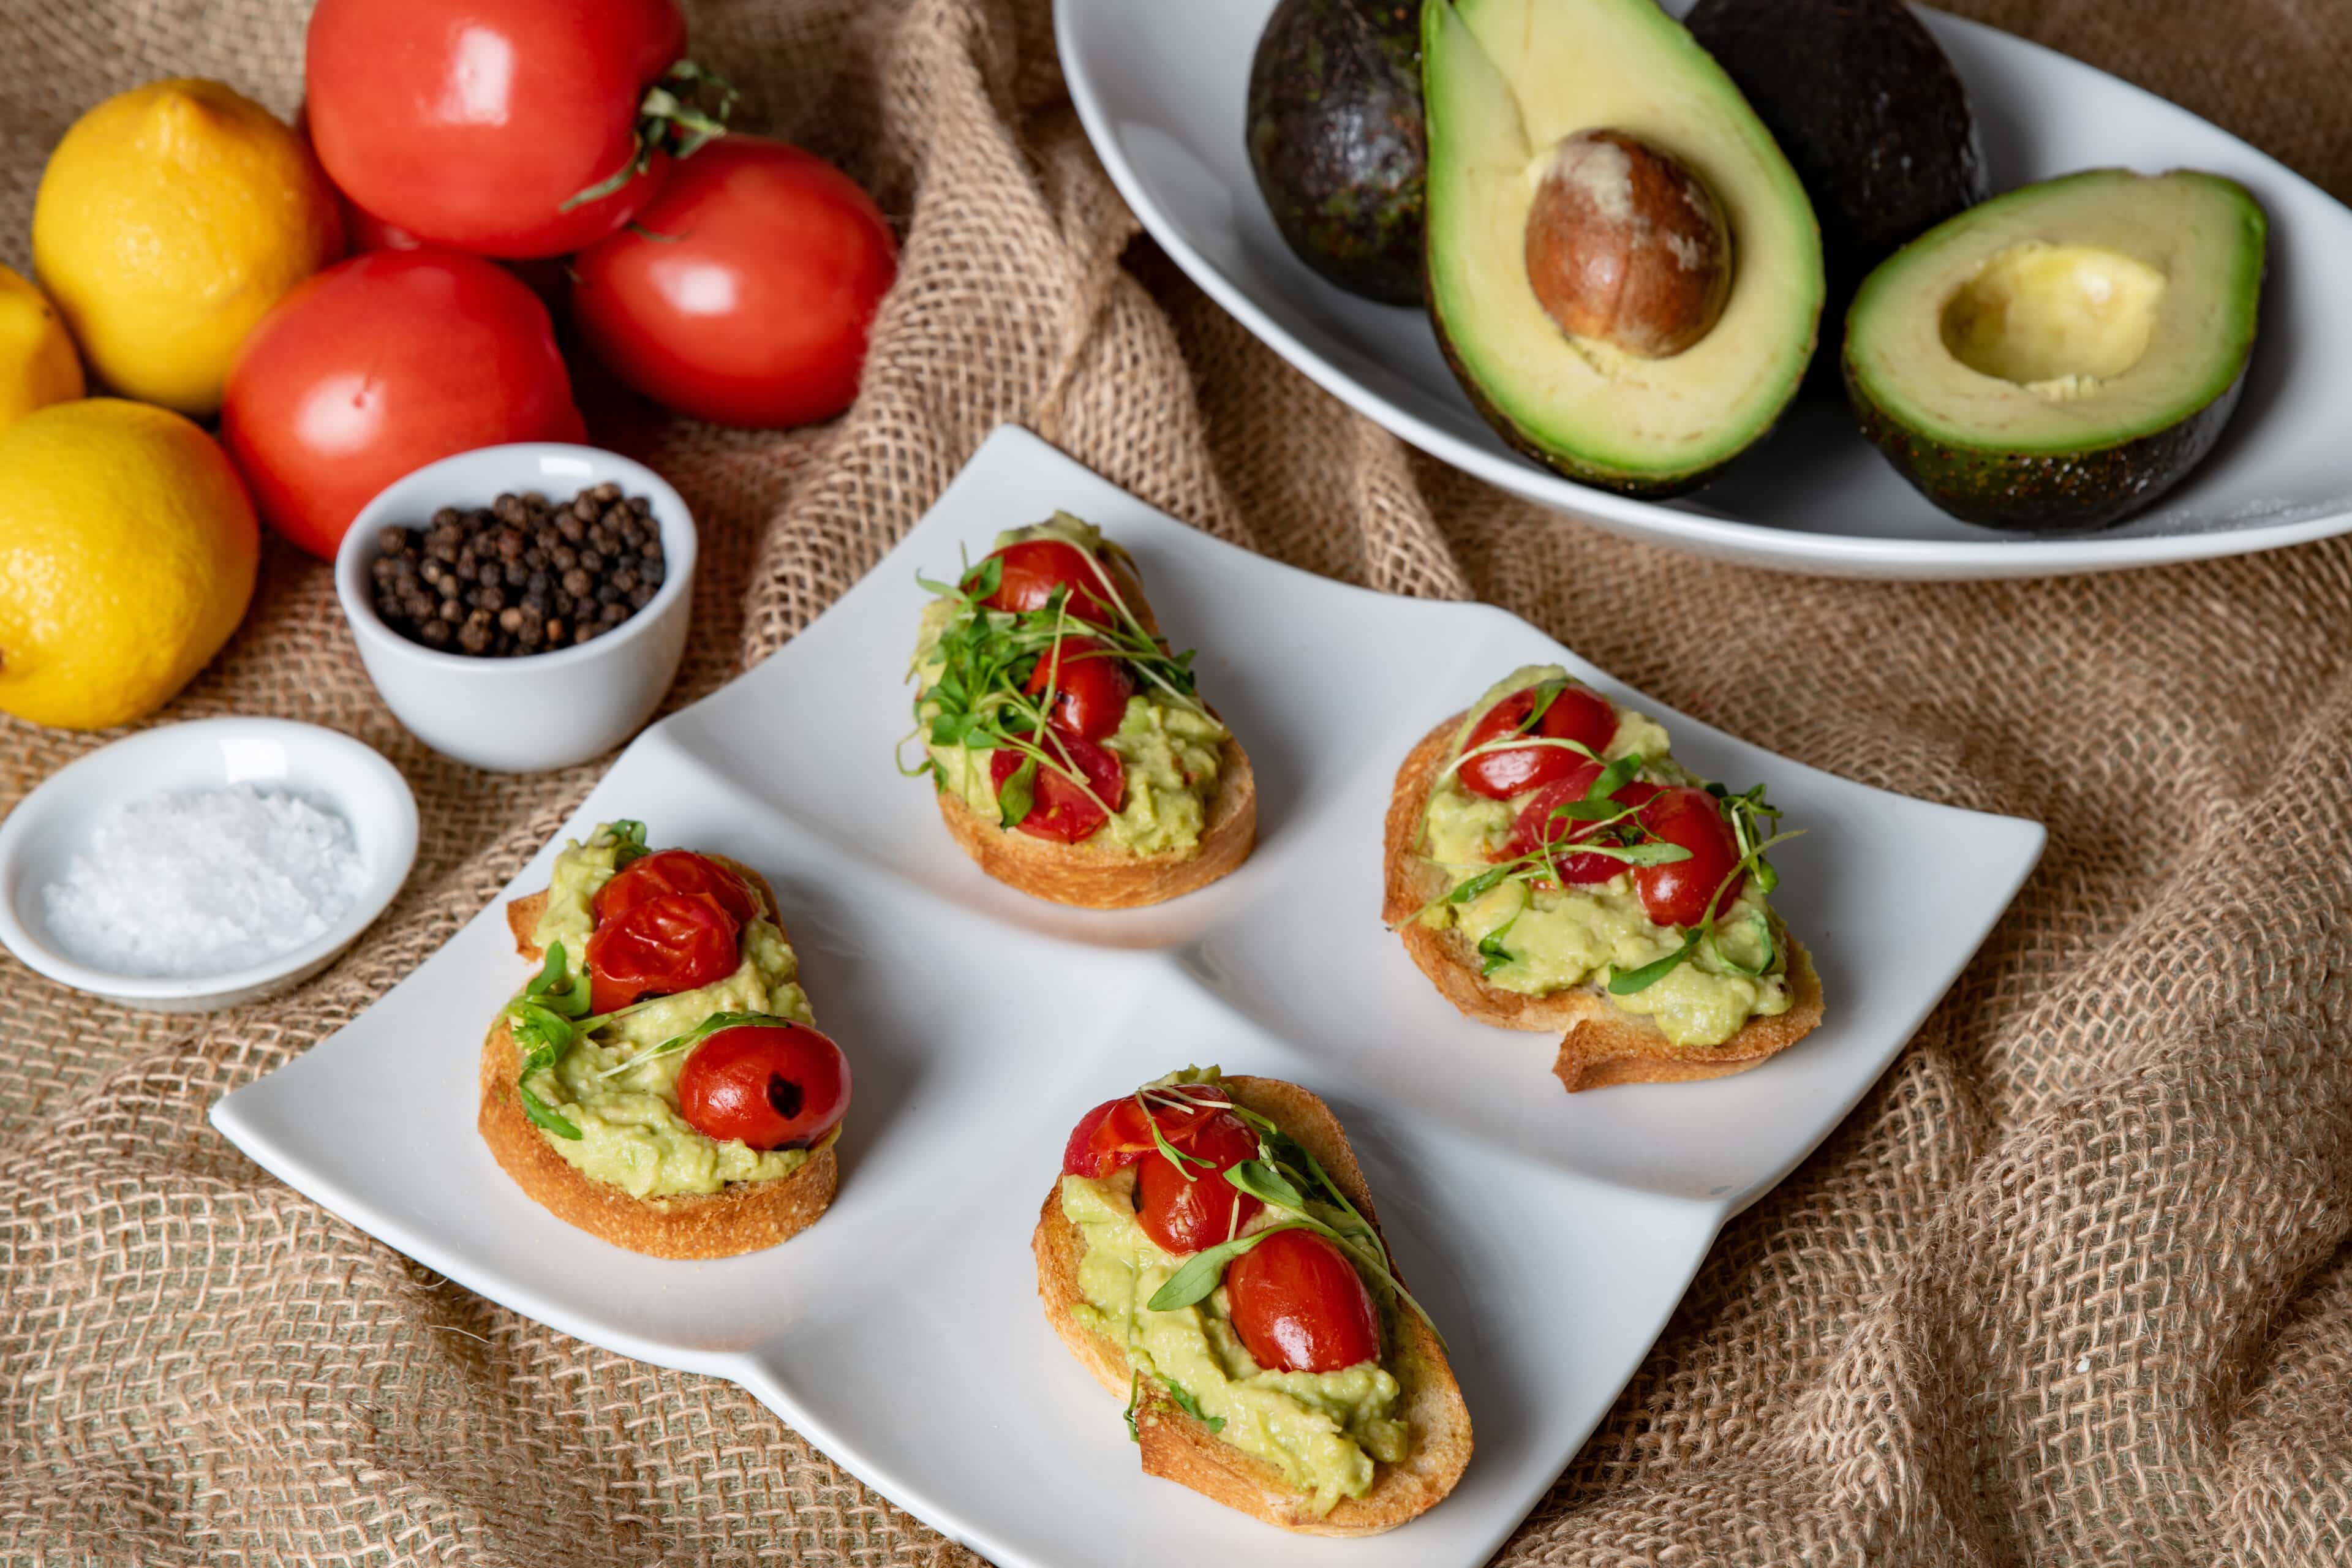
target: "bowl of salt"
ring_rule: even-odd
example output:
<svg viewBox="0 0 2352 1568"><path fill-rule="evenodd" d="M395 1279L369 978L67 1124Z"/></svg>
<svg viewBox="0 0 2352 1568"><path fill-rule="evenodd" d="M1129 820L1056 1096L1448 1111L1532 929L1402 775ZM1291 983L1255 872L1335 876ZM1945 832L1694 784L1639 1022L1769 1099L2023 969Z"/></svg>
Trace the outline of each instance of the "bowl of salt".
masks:
<svg viewBox="0 0 2352 1568"><path fill-rule="evenodd" d="M330 729L278 719L219 718L158 727L110 744L58 770L0 820L0 942L30 968L57 982L132 1007L166 1012L208 1012L258 1000L324 970L368 928L404 883L417 850L418 819L413 795L395 767L370 747Z"/></svg>

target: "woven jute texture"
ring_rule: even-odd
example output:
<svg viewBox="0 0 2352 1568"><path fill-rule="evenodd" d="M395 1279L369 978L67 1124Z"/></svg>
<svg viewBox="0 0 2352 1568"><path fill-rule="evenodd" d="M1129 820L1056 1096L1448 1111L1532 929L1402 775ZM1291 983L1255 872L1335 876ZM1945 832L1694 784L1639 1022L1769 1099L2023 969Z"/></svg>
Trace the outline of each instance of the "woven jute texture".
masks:
<svg viewBox="0 0 2352 1568"><path fill-rule="evenodd" d="M1532 618L1621 678L1771 748L1873 784L2046 821L2049 854L1975 964L1844 1126L1775 1194L1730 1226L1631 1388L1503 1555L1510 1563L2315 1564L2352 1562L2352 541L2167 572L2054 582L1928 587L1811 582L1694 563L1544 518L1412 454L1282 367L1139 241L1066 102L1044 5L1000 0L709 0L693 14L698 54L750 90L748 118L836 156L873 187L907 241L856 409L831 428L776 437L672 426L600 402L598 433L672 475L706 527L695 638L675 701L703 694L792 637L883 553L998 421L1017 419L1201 528L1321 573L1398 593L1486 598ZM488 1305L360 1235L263 1175L205 1127L206 1106L346 1021L441 942L554 830L599 771L494 779L430 754L390 720L355 661L322 567L273 549L249 623L163 719L264 712L332 725L380 748L415 784L425 826L416 871L364 949L287 1000L192 1023L117 1010L0 967L0 1558L104 1563L907 1564L969 1560L843 1474L735 1388L602 1353ZM2128 76L2245 133L2341 195L2352 194L2352 7L2307 0L1969 0L1962 7ZM76 113L104 94L167 73L219 76L289 113L298 102L301 7L249 0L0 0L0 252L16 265L41 158ZM0 804L97 741L0 725Z"/></svg>

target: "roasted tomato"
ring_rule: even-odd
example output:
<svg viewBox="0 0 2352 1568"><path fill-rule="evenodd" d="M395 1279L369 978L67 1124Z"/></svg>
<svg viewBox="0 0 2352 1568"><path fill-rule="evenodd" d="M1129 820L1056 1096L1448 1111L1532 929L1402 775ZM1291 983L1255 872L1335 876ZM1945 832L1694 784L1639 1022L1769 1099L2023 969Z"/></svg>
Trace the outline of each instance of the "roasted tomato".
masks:
<svg viewBox="0 0 2352 1568"><path fill-rule="evenodd" d="M1079 1120L1066 1142L1063 1167L1065 1173L1099 1179L1156 1152L1156 1145L1138 1096L1132 1094L1102 1102ZM1161 1099L1187 1102L1160 1104L1151 1115L1162 1136L1173 1141L1188 1137L1202 1123L1228 1110L1221 1093L1201 1086L1171 1089Z"/></svg>
<svg viewBox="0 0 2352 1568"><path fill-rule="evenodd" d="M761 912L759 898L743 878L709 858L685 849L667 849L643 856L625 866L597 892L592 905L598 924L620 917L654 898L676 894L701 894L713 900L740 926Z"/></svg>
<svg viewBox="0 0 2352 1568"><path fill-rule="evenodd" d="M1381 1342L1378 1311L1353 1264L1329 1238L1302 1228L1272 1233L1229 1264L1224 1279L1234 1329L1254 1359L1267 1369L1317 1373L1333 1372L1379 1358Z"/></svg>
<svg viewBox="0 0 2352 1568"><path fill-rule="evenodd" d="M1106 563L1063 539L1036 539L1017 542L993 552L992 558L1002 563L998 588L982 602L990 608L1012 613L1045 609L1056 589L1067 588L1067 607L1072 617L1108 626L1120 619L1112 605L1110 583L1123 598L1129 589Z"/></svg>
<svg viewBox="0 0 2352 1568"><path fill-rule="evenodd" d="M1124 766L1117 755L1079 736L1061 732L1044 742L1043 748L1051 755L1059 748L1086 777L1088 788L1083 789L1061 773L1040 764L1034 774L1033 805L1014 826L1018 831L1062 843L1077 843L1097 831L1119 805L1124 796ZM991 781L1000 792L1028 755L1012 747L997 747L991 753Z"/></svg>
<svg viewBox="0 0 2352 1568"><path fill-rule="evenodd" d="M1606 747L1617 730L1615 712L1606 699L1589 688L1572 681L1561 686L1541 683L1505 697L1476 722L1464 745L1464 752L1520 733L1581 745L1597 754ZM1493 799L1507 799L1528 790L1562 778L1590 759L1562 745L1507 747L1474 757L1461 764L1456 773L1465 788ZM1539 706L1542 714L1529 721Z"/></svg>
<svg viewBox="0 0 2352 1568"><path fill-rule="evenodd" d="M681 1115L698 1131L718 1142L739 1141L758 1151L808 1148L838 1125L845 1116L851 1096L851 1072L844 1053L829 1037L808 1026L782 1022L739 1025L715 1032L696 1046L679 1071L677 1087Z"/></svg>
<svg viewBox="0 0 2352 1568"><path fill-rule="evenodd" d="M1718 886L1724 889L1714 906L1718 912L1740 894L1746 873L1733 874L1740 860L1736 837L1718 799L1696 786L1676 786L1659 791L1643 808L1639 821L1654 837L1691 851L1688 859L1635 869L1635 886L1649 919L1660 926L1692 927L1704 921Z"/></svg>
<svg viewBox="0 0 2352 1568"><path fill-rule="evenodd" d="M1048 718L1056 727L1091 741L1105 740L1118 730L1134 689L1134 679L1110 648L1092 637L1065 636L1042 656L1024 689L1029 695L1042 696L1051 684L1056 692Z"/></svg>
<svg viewBox="0 0 2352 1568"><path fill-rule="evenodd" d="M1534 851L1544 843L1581 842L1601 832L1600 825L1550 816L1560 805L1583 799L1604 767L1590 760L1580 760L1576 771L1541 788L1520 813L1503 857L1513 859ZM1560 854L1554 862L1566 884L1585 885L1605 882L1629 868L1623 860L1588 851ZM1624 808L1641 805L1657 795L1659 787L1642 781L1629 781L1619 787L1611 798Z"/></svg>
<svg viewBox="0 0 2352 1568"><path fill-rule="evenodd" d="M425 241L503 258L555 256L576 250L621 227L657 189L670 162L662 149L684 132L648 92L682 58L686 38L685 17L673 0L320 0L309 23L306 48L307 121L320 157L336 184L358 205Z"/></svg>
<svg viewBox="0 0 2352 1568"><path fill-rule="evenodd" d="M642 999L698 989L728 977L740 963L737 921L715 899L698 894L666 894L642 901L615 920L599 922L586 942L585 957L592 980L591 1009L600 1015Z"/></svg>
<svg viewBox="0 0 2352 1568"><path fill-rule="evenodd" d="M1217 1112L1168 1142L1181 1153L1209 1163L1177 1165L1156 1149L1139 1163L1137 1192L1139 1220L1144 1231L1164 1250L1180 1257L1228 1240L1264 1206L1261 1202L1223 1180L1223 1173L1234 1165L1259 1157L1259 1137L1231 1112Z"/></svg>

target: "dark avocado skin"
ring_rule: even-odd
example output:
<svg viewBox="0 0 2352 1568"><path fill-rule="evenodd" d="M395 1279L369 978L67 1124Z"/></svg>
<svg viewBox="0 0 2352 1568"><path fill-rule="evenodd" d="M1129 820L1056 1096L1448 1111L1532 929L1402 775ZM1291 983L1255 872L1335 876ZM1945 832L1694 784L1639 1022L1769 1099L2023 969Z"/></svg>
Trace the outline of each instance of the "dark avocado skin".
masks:
<svg viewBox="0 0 2352 1568"><path fill-rule="evenodd" d="M1267 23L1255 52L1249 85L1246 139L1255 179L1286 243L1317 272L1344 289L1381 302L1418 306L1423 300L1422 265L1426 157L1419 66L1419 0L1283 0Z"/></svg>
<svg viewBox="0 0 2352 1568"><path fill-rule="evenodd" d="M2109 446L2061 454L2008 453L1936 442L1886 417L1859 388L1851 362L1844 365L1848 394L1864 433L1921 494L1947 513L1978 525L2042 534L2089 532L2121 522L2151 504L2186 478L2210 452L2231 416L2243 385L2244 371L2207 405L2161 431Z"/></svg>
<svg viewBox="0 0 2352 1568"><path fill-rule="evenodd" d="M1926 230L1990 196L1990 184L1963 85L1939 46L1900 0L1699 0L1685 23L1732 78L1789 159L1811 201L1822 228L1827 288L1824 321L1839 321L1861 280L1879 262Z"/></svg>

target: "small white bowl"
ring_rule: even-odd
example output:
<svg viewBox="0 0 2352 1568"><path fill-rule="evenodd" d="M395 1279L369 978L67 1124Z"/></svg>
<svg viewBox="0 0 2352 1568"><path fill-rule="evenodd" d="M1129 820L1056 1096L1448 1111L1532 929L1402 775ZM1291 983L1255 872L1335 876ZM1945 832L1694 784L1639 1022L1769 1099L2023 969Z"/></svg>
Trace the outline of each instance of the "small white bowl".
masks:
<svg viewBox="0 0 2352 1568"><path fill-rule="evenodd" d="M233 1006L284 990L320 971L349 947L387 906L405 880L418 848L418 816L411 790L397 770L369 746L326 728L280 720L231 717L190 721L152 729L110 744L62 768L26 796L0 824L0 941L26 965L56 982L134 1007L163 1012L205 1012ZM342 920L319 939L268 963L217 975L185 977L137 976L100 970L69 957L51 934L43 894L90 844L99 819L120 804L153 795L243 784L296 795L349 823L364 868L365 882Z"/></svg>
<svg viewBox="0 0 2352 1568"><path fill-rule="evenodd" d="M477 449L432 463L394 482L361 510L341 542L335 563L336 590L366 670L401 723L435 750L485 770L522 773L565 767L601 755L630 738L651 716L676 677L689 626L697 542L694 521L676 490L644 465L600 448L557 443L523 443ZM514 658L479 658L430 648L391 629L374 610L370 573L384 526L425 526L438 509L487 507L503 493L538 491L557 501L607 481L651 501L662 541L666 575L655 596L624 623L584 645Z"/></svg>

